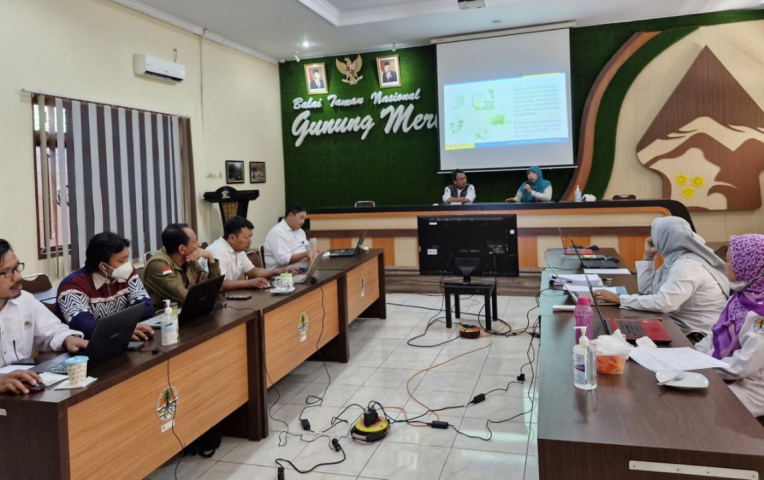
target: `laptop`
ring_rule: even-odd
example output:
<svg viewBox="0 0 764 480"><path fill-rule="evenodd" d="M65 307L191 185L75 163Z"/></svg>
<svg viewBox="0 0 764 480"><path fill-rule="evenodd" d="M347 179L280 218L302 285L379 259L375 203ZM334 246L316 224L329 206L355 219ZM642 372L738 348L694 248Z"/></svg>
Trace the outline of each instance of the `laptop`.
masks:
<svg viewBox="0 0 764 480"><path fill-rule="evenodd" d="M367 231L363 231L360 236L356 247L353 249L329 250L329 258L340 257L351 257L360 254Z"/></svg>
<svg viewBox="0 0 764 480"><path fill-rule="evenodd" d="M317 255L314 259L310 266L309 270L304 274L298 274L293 277L293 284L301 284L309 282L313 277L317 269L321 256L322 255Z"/></svg>
<svg viewBox="0 0 764 480"><path fill-rule="evenodd" d="M573 245L573 249L578 257L584 269L614 269L619 268L618 262L613 260L587 260L582 257L578 248ZM570 240L572 245L574 243L572 237L569 235Z"/></svg>
<svg viewBox="0 0 764 480"><path fill-rule="evenodd" d="M650 338L655 344L664 344L671 343L672 339L663 326L661 319L628 319L622 318L610 319L605 319L601 313L600 306L597 302L593 302L598 315L607 333L611 334L619 329L624 336L629 341L635 341L640 338L646 336ZM590 292L593 298L594 292L587 276L587 282Z"/></svg>
<svg viewBox="0 0 764 480"><path fill-rule="evenodd" d="M218 297L221 291L225 276L221 276L192 285L188 290L183 307L179 310L178 319L179 325L184 325L192 322L197 319L210 313L218 302ZM161 322L164 314L163 312L143 322L155 329L161 328Z"/></svg>
<svg viewBox="0 0 764 480"><path fill-rule="evenodd" d="M81 354L88 356L88 369L126 352L136 326L140 321L144 308L144 304L139 304L107 317L100 319L97 323L87 347ZM45 371L58 374L67 374L65 363L61 362L48 367L40 367Z"/></svg>

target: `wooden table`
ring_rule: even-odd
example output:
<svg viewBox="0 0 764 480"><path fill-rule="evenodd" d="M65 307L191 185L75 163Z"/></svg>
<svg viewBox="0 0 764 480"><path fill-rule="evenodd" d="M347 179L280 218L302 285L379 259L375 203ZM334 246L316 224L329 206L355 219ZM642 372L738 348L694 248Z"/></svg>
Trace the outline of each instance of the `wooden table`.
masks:
<svg viewBox="0 0 764 480"><path fill-rule="evenodd" d="M541 335L538 442L540 478L547 480L575 480L616 479L620 480L667 479L686 480L708 478L697 475L683 475L645 471L653 466L633 462L649 462L667 466L674 472L696 466L752 471L764 476L764 429L712 369L703 371L710 384L707 390L686 391L658 386L653 372L629 360L624 375L598 375L598 389L588 393L574 387L572 375L572 353L575 321L571 312L551 314L551 305L565 303L566 294L541 293ZM675 324L664 316L659 315L673 340L671 347L688 347L690 343ZM630 293L637 293L636 280L634 276L613 276L613 285L624 285ZM578 261L561 261L558 251L548 251L547 260L556 267L576 268ZM601 312L607 317L640 316L639 312L605 306ZM549 268L542 273L541 288L547 288L550 272ZM601 322L594 320L594 336L604 333ZM642 317L656 315L642 312Z"/></svg>
<svg viewBox="0 0 764 480"><path fill-rule="evenodd" d="M317 283L295 285L295 292L288 295L275 295L265 291L250 290L234 292L253 295L250 300L238 302L229 301L228 306L258 311L262 318L262 331L257 333L263 342L258 347L259 357L255 360L259 370L250 372L254 390L250 393L262 400L256 405L267 405L267 388L280 380L309 358L313 358L346 363L349 359L349 346L348 325L360 316L386 318L386 307L384 273L384 257L382 249L372 249L357 256L331 259L323 257L314 277ZM247 412L248 405L236 412L227 423L226 433L238 436L246 436L252 440L259 440L268 436L268 418L266 408ZM250 419L254 419L254 437L248 435L253 432L248 427Z"/></svg>
<svg viewBox="0 0 764 480"><path fill-rule="evenodd" d="M259 342L256 314L222 310L209 315L206 321L183 327L180 342L174 346L162 347L159 333L145 348L148 353L130 352L91 369L88 373L99 380L86 388L75 390L55 390L51 388L39 393L22 396L1 395L0 403L0 479L141 478L149 474L182 449L169 427L170 420L161 420L157 411L160 397L170 383L177 390L178 400L174 430L184 444L188 444L242 405L253 403L252 409L265 408L268 404L256 405L262 399L250 397L248 359ZM66 355L47 355L55 357L49 363L60 362ZM166 353L152 354L154 347Z"/></svg>
<svg viewBox="0 0 764 480"><path fill-rule="evenodd" d="M239 292L253 295L248 301L227 301L227 307L181 328L179 344L168 347L161 347L160 332L144 348L144 353L130 352L91 369L88 374L99 379L87 388L76 390L49 390L25 396L0 395L0 479L143 478L180 451L181 447L169 427L170 420L160 420L157 411L159 401L169 382L179 392L174 430L185 446L223 420L226 433L257 440L268 436L267 388L319 351L325 360L347 362L349 358L347 327L360 314L385 318L384 276L379 274L384 264L383 251L376 249L352 258L325 260L315 277L317 282L297 286L292 294L284 296L253 290ZM47 354L50 363L59 362L68 355ZM299 329L304 317L308 328ZM155 348L167 353L151 354Z"/></svg>

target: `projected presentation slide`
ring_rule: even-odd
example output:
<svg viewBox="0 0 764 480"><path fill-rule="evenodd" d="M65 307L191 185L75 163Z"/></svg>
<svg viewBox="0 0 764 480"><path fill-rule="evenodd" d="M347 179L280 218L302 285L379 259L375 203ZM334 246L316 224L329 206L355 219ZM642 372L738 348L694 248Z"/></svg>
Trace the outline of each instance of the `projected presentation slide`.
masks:
<svg viewBox="0 0 764 480"><path fill-rule="evenodd" d="M566 75L561 72L555 72L494 80L445 85L443 95L445 150L455 150L543 143L563 143L569 141L568 126Z"/></svg>

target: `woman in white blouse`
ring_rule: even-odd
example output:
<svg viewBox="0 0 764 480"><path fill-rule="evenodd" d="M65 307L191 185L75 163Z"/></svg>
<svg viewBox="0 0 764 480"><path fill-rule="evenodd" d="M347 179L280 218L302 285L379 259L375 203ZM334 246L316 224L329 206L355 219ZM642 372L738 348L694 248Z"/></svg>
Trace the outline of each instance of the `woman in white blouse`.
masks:
<svg viewBox="0 0 764 480"><path fill-rule="evenodd" d="M690 226L684 219L674 216L659 218L653 221L651 231L652 237L645 242L645 259L636 263L639 294L631 295L618 295L600 290L595 292L595 297L598 301L619 304L624 308L666 313L695 344L711 332L728 299L729 283L725 273L724 262L708 247L700 236L693 232ZM664 257L664 264L656 271L654 259L658 252Z"/></svg>

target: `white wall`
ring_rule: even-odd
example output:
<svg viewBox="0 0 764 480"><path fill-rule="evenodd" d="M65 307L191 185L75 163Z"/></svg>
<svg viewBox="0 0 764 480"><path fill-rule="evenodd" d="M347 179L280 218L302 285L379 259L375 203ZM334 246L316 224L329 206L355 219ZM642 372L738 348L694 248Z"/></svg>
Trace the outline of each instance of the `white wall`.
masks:
<svg viewBox="0 0 764 480"><path fill-rule="evenodd" d="M282 212L285 200L279 98L278 67L234 51L107 0L2 0L0 19L0 148L0 237L9 240L29 271L45 271L44 262L37 260L35 192L32 140L33 125L31 99L22 89L40 90L62 95L183 115L191 117L196 195L222 186L226 180L205 178L209 172L224 171L225 160L241 160L248 161L267 161L267 184L234 186L239 189L259 188L261 197L250 205L249 217L256 225L254 243L261 243L270 227ZM174 48L178 50L178 62L186 66L188 78L181 84L171 84L135 76L132 67L132 54L141 53L172 60ZM199 238L203 241L212 241L222 233L219 209L202 201L197 201Z"/></svg>

